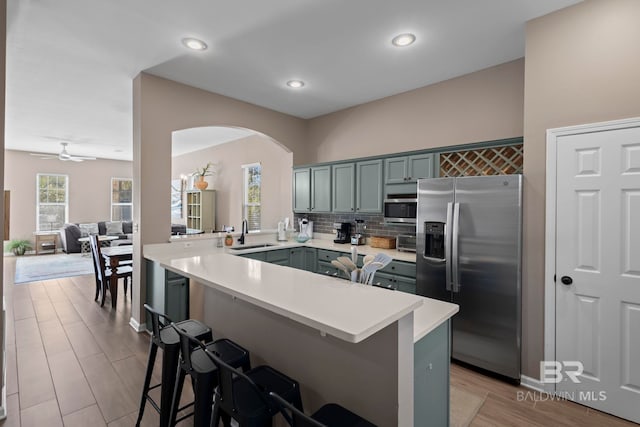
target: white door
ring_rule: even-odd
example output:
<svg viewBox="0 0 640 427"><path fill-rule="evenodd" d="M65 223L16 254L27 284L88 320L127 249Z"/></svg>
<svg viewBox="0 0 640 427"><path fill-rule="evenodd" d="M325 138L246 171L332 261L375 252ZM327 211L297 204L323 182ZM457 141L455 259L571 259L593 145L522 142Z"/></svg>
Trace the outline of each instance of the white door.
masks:
<svg viewBox="0 0 640 427"><path fill-rule="evenodd" d="M560 136L557 141L556 288L556 361L580 361L585 369L576 382L566 375L555 390L580 403L640 423L640 127L565 136ZM578 369L567 365L565 372Z"/></svg>

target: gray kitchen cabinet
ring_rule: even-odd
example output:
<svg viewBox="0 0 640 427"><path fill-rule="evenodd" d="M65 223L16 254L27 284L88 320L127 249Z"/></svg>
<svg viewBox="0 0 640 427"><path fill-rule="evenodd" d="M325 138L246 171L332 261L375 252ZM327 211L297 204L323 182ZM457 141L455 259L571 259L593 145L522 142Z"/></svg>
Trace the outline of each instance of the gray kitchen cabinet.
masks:
<svg viewBox="0 0 640 427"><path fill-rule="evenodd" d="M353 213L355 210L355 163L346 163L333 165L332 170L333 181L332 192L333 212L338 213Z"/></svg>
<svg viewBox="0 0 640 427"><path fill-rule="evenodd" d="M314 213L326 213L331 212L331 166L312 167L310 170L311 178L311 188L310 192L311 196L311 202L310 211Z"/></svg>
<svg viewBox="0 0 640 427"><path fill-rule="evenodd" d="M158 263L145 259L146 277L147 281L146 302L156 310L165 314L174 321L181 321L189 318L189 279L183 276L163 268ZM147 329L151 330L151 320L147 315Z"/></svg>
<svg viewBox="0 0 640 427"><path fill-rule="evenodd" d="M385 184L399 184L406 183L406 178L408 175L408 158L405 156L399 157L385 159L384 163L385 165Z"/></svg>
<svg viewBox="0 0 640 427"><path fill-rule="evenodd" d="M378 160L365 161L356 163L356 213L381 213L383 206L383 161L380 159Z"/></svg>
<svg viewBox="0 0 640 427"><path fill-rule="evenodd" d="M300 269L305 269L305 255L304 248L300 247L290 249L289 254L289 266L293 268Z"/></svg>
<svg viewBox="0 0 640 427"><path fill-rule="evenodd" d="M289 255L290 249L280 249L278 250L270 250L264 252L265 256L265 261L271 263L282 265L289 265L290 258Z"/></svg>
<svg viewBox="0 0 640 427"><path fill-rule="evenodd" d="M310 206L310 181L311 173L310 168L293 169L293 211L298 213L301 212L309 212Z"/></svg>
<svg viewBox="0 0 640 427"><path fill-rule="evenodd" d="M262 261L266 261L266 252L252 252L254 253L240 254L241 257Z"/></svg>
<svg viewBox="0 0 640 427"><path fill-rule="evenodd" d="M450 321L449 319L414 344L414 401L419 403L414 406L414 426L450 426L449 376L450 372L450 344L451 340Z"/></svg>
<svg viewBox="0 0 640 427"><path fill-rule="evenodd" d="M385 168L385 184L396 184L415 183L419 179L435 177L434 158L435 154L423 154L407 156L388 158L384 160Z"/></svg>
<svg viewBox="0 0 640 427"><path fill-rule="evenodd" d="M304 257L304 270L312 272L316 272L317 254L317 249L313 248L303 247Z"/></svg>
<svg viewBox="0 0 640 427"><path fill-rule="evenodd" d="M331 212L331 165L293 169L293 210L297 213L306 213L311 212L324 213Z"/></svg>
<svg viewBox="0 0 640 427"><path fill-rule="evenodd" d="M416 292L416 264L414 263L401 261L393 261L383 269L375 273L374 280L374 284L404 292L415 294Z"/></svg>
<svg viewBox="0 0 640 427"><path fill-rule="evenodd" d="M408 171L407 182L417 182L418 179L429 178L433 178L435 174L434 162L435 154L424 154L420 155L413 155L408 157Z"/></svg>

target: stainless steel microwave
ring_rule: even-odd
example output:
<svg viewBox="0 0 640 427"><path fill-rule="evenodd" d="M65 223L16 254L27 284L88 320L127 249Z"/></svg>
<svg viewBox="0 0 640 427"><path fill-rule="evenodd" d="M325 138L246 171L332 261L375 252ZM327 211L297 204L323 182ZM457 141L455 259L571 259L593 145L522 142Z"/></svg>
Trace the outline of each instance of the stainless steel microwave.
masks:
<svg viewBox="0 0 640 427"><path fill-rule="evenodd" d="M384 202L384 223L387 224L404 225L411 226L416 224L417 212L417 194L389 194Z"/></svg>

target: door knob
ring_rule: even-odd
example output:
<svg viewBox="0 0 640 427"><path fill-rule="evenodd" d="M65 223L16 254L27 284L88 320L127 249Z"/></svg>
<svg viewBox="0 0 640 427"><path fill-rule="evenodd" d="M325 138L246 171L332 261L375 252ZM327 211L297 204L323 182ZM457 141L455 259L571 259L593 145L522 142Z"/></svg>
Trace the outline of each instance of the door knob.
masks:
<svg viewBox="0 0 640 427"><path fill-rule="evenodd" d="M573 283L573 279L571 277L567 276L562 276L561 278L561 282L565 285L571 285Z"/></svg>

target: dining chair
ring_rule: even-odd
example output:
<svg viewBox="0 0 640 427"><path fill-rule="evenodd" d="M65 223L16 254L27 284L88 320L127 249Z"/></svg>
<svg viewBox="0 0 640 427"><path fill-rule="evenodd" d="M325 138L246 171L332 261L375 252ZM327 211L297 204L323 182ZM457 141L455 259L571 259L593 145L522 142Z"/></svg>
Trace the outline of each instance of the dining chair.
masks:
<svg viewBox="0 0 640 427"><path fill-rule="evenodd" d="M94 261L94 270L96 274L96 296L95 300L97 301L99 292L101 292L101 306L104 306L107 287L112 294L114 291L110 289L110 280L115 274L116 280L124 277L124 285L126 290L127 285L127 281L132 281L133 266L129 265L118 266L115 271L107 267L102 255L100 245L96 235L90 235L89 238L91 251Z"/></svg>

